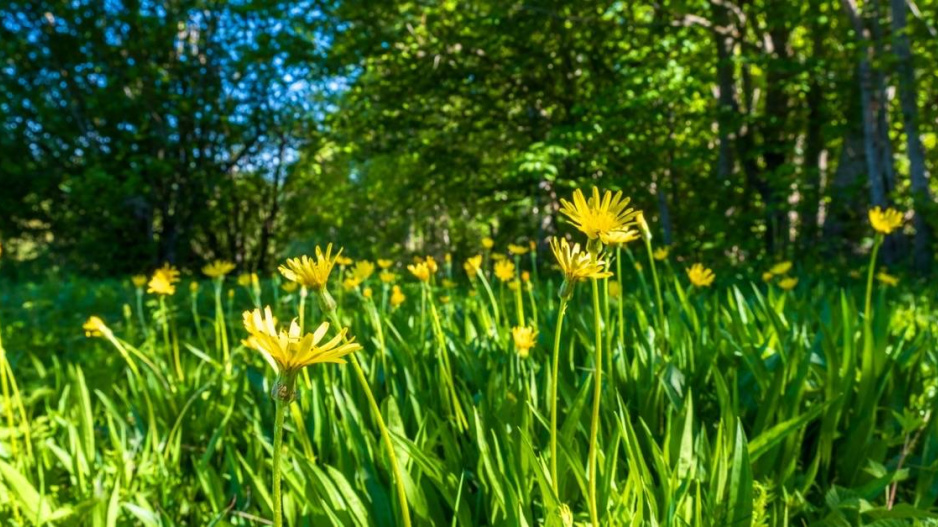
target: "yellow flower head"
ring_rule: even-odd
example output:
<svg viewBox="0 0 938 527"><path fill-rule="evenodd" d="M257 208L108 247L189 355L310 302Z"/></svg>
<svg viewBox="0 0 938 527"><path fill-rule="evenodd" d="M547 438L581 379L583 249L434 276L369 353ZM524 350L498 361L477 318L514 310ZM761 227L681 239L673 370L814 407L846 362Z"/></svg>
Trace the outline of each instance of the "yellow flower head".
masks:
<svg viewBox="0 0 938 527"><path fill-rule="evenodd" d="M508 246L508 250L510 254L517 255L523 255L529 253L529 248L525 246L521 245L511 244L511 242Z"/></svg>
<svg viewBox="0 0 938 527"><path fill-rule="evenodd" d="M624 229L616 230L600 234L600 239L604 244L614 246L623 246L630 242L640 239L640 232L631 228L626 228Z"/></svg>
<svg viewBox="0 0 938 527"><path fill-rule="evenodd" d="M237 281L238 285L245 287L249 287L253 282L251 273L243 273L238 276Z"/></svg>
<svg viewBox="0 0 938 527"><path fill-rule="evenodd" d="M91 315L83 325L83 329L86 337L98 337L105 336L110 337L112 333L110 329L106 325L101 318Z"/></svg>
<svg viewBox="0 0 938 527"><path fill-rule="evenodd" d="M401 289L398 285L394 285L392 289L392 293L389 300L390 304L393 308L396 308L402 304L403 304L406 298Z"/></svg>
<svg viewBox="0 0 938 527"><path fill-rule="evenodd" d="M494 247L494 241L491 237L486 237L481 240L482 246L486 249L490 249Z"/></svg>
<svg viewBox="0 0 938 527"><path fill-rule="evenodd" d="M579 244L575 244L571 247L566 240L553 237L549 243L552 251L565 278L571 285L587 279L599 279L612 276L611 272L605 271L606 262L592 257L588 252L582 251Z"/></svg>
<svg viewBox="0 0 938 527"><path fill-rule="evenodd" d="M357 288L361 283L353 277L350 276L345 278L342 282L342 286L345 291L351 291Z"/></svg>
<svg viewBox="0 0 938 527"><path fill-rule="evenodd" d="M767 271L762 273L762 280L766 282L770 282L774 277L775 276L771 271Z"/></svg>
<svg viewBox="0 0 938 527"><path fill-rule="evenodd" d="M284 292L289 293L295 292L299 286L296 282L288 281L282 283L280 287Z"/></svg>
<svg viewBox="0 0 938 527"><path fill-rule="evenodd" d="M235 269L235 264L225 260L216 260L202 267L202 273L213 279L225 276Z"/></svg>
<svg viewBox="0 0 938 527"><path fill-rule="evenodd" d="M889 274L884 271L879 271L876 276L877 280L887 286L896 286L899 282L899 278L895 276Z"/></svg>
<svg viewBox="0 0 938 527"><path fill-rule="evenodd" d="M514 263L506 259L497 262L494 267L494 271L497 278L503 282L510 282L515 276L515 267Z"/></svg>
<svg viewBox="0 0 938 527"><path fill-rule="evenodd" d="M382 283L387 284L391 284L397 280L397 274L389 271L381 271L379 274L379 278Z"/></svg>
<svg viewBox="0 0 938 527"><path fill-rule="evenodd" d="M643 271L643 267L641 263L637 261L635 262L634 263L634 269L640 273Z"/></svg>
<svg viewBox="0 0 938 527"><path fill-rule="evenodd" d="M618 280L613 280L608 283L609 289L609 294L610 298L616 299L621 296L621 286Z"/></svg>
<svg viewBox="0 0 938 527"><path fill-rule="evenodd" d="M513 291L517 291L520 287L522 283L518 280L513 280L508 284L509 290Z"/></svg>
<svg viewBox="0 0 938 527"><path fill-rule="evenodd" d="M453 281L449 279L443 279L441 283L442 287L446 289L450 289L455 288L457 284Z"/></svg>
<svg viewBox="0 0 938 527"><path fill-rule="evenodd" d="M709 287L713 282L715 278L713 271L699 263L697 263L687 269L687 273L690 280L693 285L699 287Z"/></svg>
<svg viewBox="0 0 938 527"><path fill-rule="evenodd" d="M260 352L268 361L276 365L279 373L295 373L304 367L318 363L345 363L344 356L361 349L360 345L350 340L343 342L348 329L342 329L329 342L319 345L329 328L329 323L324 322L312 333L301 334L301 330L294 319L288 330L278 329L276 320L272 314L271 308L267 306L263 312L259 309L243 312L243 323L249 335L243 344Z"/></svg>
<svg viewBox="0 0 938 527"><path fill-rule="evenodd" d="M784 290L788 291L793 289L797 284L799 279L795 277L785 277L778 282L779 287Z"/></svg>
<svg viewBox="0 0 938 527"><path fill-rule="evenodd" d="M382 259L378 258L377 261L378 266L382 269L387 269L391 267L394 263L394 261L392 260L386 259Z"/></svg>
<svg viewBox="0 0 938 527"><path fill-rule="evenodd" d="M426 261L414 264L408 265L407 268L417 279L423 282L428 282L432 273L429 266Z"/></svg>
<svg viewBox="0 0 938 527"><path fill-rule="evenodd" d="M365 260L360 260L351 268L351 275L357 282L361 283L368 279L375 271L375 265L369 261Z"/></svg>
<svg viewBox="0 0 938 527"><path fill-rule="evenodd" d="M481 255L478 255L468 258L464 264L465 271L470 278L471 279L476 277L481 268L483 259Z"/></svg>
<svg viewBox="0 0 938 527"><path fill-rule="evenodd" d="M533 240L530 240L529 243L529 247L530 251L536 251L537 249L537 242Z"/></svg>
<svg viewBox="0 0 938 527"><path fill-rule="evenodd" d="M362 292L362 293L364 297L369 299L373 297L373 291L371 287L366 287Z"/></svg>
<svg viewBox="0 0 938 527"><path fill-rule="evenodd" d="M198 282L194 280L190 282L189 287L190 293L194 294L198 293L200 286Z"/></svg>
<svg viewBox="0 0 938 527"><path fill-rule="evenodd" d="M335 263L342 267L344 267L352 265L353 261L351 258L341 255L341 251L335 255Z"/></svg>
<svg viewBox="0 0 938 527"><path fill-rule="evenodd" d="M176 289L174 284L179 281L179 271L167 263L161 268L156 270L148 283L148 288L147 292L162 295L173 295Z"/></svg>
<svg viewBox="0 0 938 527"><path fill-rule="evenodd" d="M443 306L450 303L451 299L448 295L444 295L439 297L439 300Z"/></svg>
<svg viewBox="0 0 938 527"><path fill-rule="evenodd" d="M506 257L504 254L496 252L492 252L490 256L492 260L496 262L501 261L506 259Z"/></svg>
<svg viewBox="0 0 938 527"><path fill-rule="evenodd" d="M529 271L522 271L521 276L521 280L526 283L530 281L530 279L531 275Z"/></svg>
<svg viewBox="0 0 938 527"><path fill-rule="evenodd" d="M452 261L452 254L448 252L444 254L444 261L448 264L450 264Z"/></svg>
<svg viewBox="0 0 938 527"><path fill-rule="evenodd" d="M592 240L618 230L624 230L635 225L638 213L628 206L630 198L623 198L621 191L614 193L607 190L601 198L598 187L593 187L591 197L587 200L579 188L573 193L573 203L561 198L561 213L567 216L572 224Z"/></svg>
<svg viewBox="0 0 938 527"><path fill-rule="evenodd" d="M331 253L333 244L328 244L324 253L318 245L315 249L315 259L304 255L298 258L288 259L285 264L278 267L281 274L287 279L314 290L322 290L326 288L331 271L341 255L342 249L338 250L334 257Z"/></svg>
<svg viewBox="0 0 938 527"><path fill-rule="evenodd" d="M141 288L147 284L148 280L147 275L135 275L130 278L135 288Z"/></svg>
<svg viewBox="0 0 938 527"><path fill-rule="evenodd" d="M792 267L792 261L784 261L774 264L768 271L774 275L783 275L787 273Z"/></svg>
<svg viewBox="0 0 938 527"><path fill-rule="evenodd" d="M653 252L653 256L655 260L660 261L666 260L669 255L669 249L665 247L659 247Z"/></svg>
<svg viewBox="0 0 938 527"><path fill-rule="evenodd" d="M901 226L903 221L903 214L896 210L891 208L884 210L877 206L869 211L869 220L875 231L886 235L890 234Z"/></svg>
<svg viewBox="0 0 938 527"><path fill-rule="evenodd" d="M530 350L536 345L537 332L533 327L520 326L512 328L512 335L515 347L519 355L522 359L526 359L529 355Z"/></svg>
<svg viewBox="0 0 938 527"><path fill-rule="evenodd" d="M433 274L437 273L439 267L435 259L431 256L427 256L424 262L429 270Z"/></svg>

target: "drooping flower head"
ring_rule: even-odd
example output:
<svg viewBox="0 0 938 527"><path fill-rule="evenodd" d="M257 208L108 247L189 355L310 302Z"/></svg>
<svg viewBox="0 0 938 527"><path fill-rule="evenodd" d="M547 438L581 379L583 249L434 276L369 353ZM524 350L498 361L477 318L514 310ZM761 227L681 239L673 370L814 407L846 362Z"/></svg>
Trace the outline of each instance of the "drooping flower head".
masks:
<svg viewBox="0 0 938 527"><path fill-rule="evenodd" d="M175 285L179 280L179 271L174 267L167 263L162 267L154 272L148 283L148 293L154 293L160 295L173 295L175 292Z"/></svg>
<svg viewBox="0 0 938 527"><path fill-rule="evenodd" d="M494 267L494 271L497 278L503 282L508 282L514 279L515 275L515 264L511 261L506 259L497 262Z"/></svg>
<svg viewBox="0 0 938 527"><path fill-rule="evenodd" d="M229 261L223 260L214 260L214 261L206 265L202 268L202 272L207 276L214 279L225 276L235 269L235 264Z"/></svg>
<svg viewBox="0 0 938 527"><path fill-rule="evenodd" d="M686 270L689 278L689 279L694 286L699 287L709 287L713 282L715 278L715 275L711 269L704 267L701 263L696 263Z"/></svg>
<svg viewBox="0 0 938 527"><path fill-rule="evenodd" d="M869 211L869 219L872 226L876 232L886 235L890 234L895 230L902 226L903 216L899 211L891 208L884 210L877 206Z"/></svg>
<svg viewBox="0 0 938 527"><path fill-rule="evenodd" d="M526 359L529 355L530 351L536 344L537 332L534 328L525 326L517 326L512 329L512 335L515 347L521 359Z"/></svg>
<svg viewBox="0 0 938 527"><path fill-rule="evenodd" d="M289 375L294 374L304 367L318 363L345 363L345 356L362 348L350 339L343 342L348 329L343 328L328 342L320 344L329 329L329 322L324 322L312 333L302 334L298 324L294 320L288 330L278 329L276 320L272 314L271 308L267 306L262 313L260 309L243 312L243 322L249 337L244 341L245 345L262 353L267 361L276 366L278 373Z"/></svg>
<svg viewBox="0 0 938 527"><path fill-rule="evenodd" d="M329 243L324 253L318 245L315 249L315 259L304 255L298 258L288 259L285 264L278 267L279 271L285 278L315 291L326 289L331 271L341 255L341 247L333 257L332 252L332 244Z"/></svg>
<svg viewBox="0 0 938 527"><path fill-rule="evenodd" d="M613 231L625 230L636 225L636 219L638 212L628 206L630 199L624 198L621 191L614 193L607 191L601 196L598 188L593 186L591 198L586 199L580 189L574 191L572 203L562 198L560 212L565 215L574 226L593 240L606 236Z"/></svg>

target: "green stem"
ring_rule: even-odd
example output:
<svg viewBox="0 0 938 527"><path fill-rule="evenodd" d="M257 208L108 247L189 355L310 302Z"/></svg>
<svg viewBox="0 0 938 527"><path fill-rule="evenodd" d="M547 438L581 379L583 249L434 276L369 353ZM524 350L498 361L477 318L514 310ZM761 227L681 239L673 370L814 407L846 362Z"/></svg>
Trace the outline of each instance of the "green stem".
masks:
<svg viewBox="0 0 938 527"><path fill-rule="evenodd" d="M616 279L619 285L619 296L617 304L618 328L620 350L624 354L624 292L621 260L621 249L617 247L616 252Z"/></svg>
<svg viewBox="0 0 938 527"><path fill-rule="evenodd" d="M497 333L499 321L499 314L498 305L492 289L486 277L481 268L478 268L476 272L477 275L481 281L485 289L491 305L494 325Z"/></svg>
<svg viewBox="0 0 938 527"><path fill-rule="evenodd" d="M599 517L597 505L596 487L597 443L599 424L600 401L602 388L602 315L600 304L599 284L597 279L592 279L594 321L595 329L594 390L588 457L588 479L589 486L588 490L589 512L593 527L599 527Z"/></svg>
<svg viewBox="0 0 938 527"><path fill-rule="evenodd" d="M280 470L282 449L285 408L284 402L279 397L275 397L275 416L273 454L273 519L275 527L282 527L283 523L282 512L281 481L281 474Z"/></svg>
<svg viewBox="0 0 938 527"><path fill-rule="evenodd" d="M519 326L524 327L525 323L522 290L523 285L520 279L516 282L517 284L517 288L515 292L516 307L518 319Z"/></svg>
<svg viewBox="0 0 938 527"><path fill-rule="evenodd" d="M873 281L877 257L884 238L882 234L876 234L873 249L872 248L870 263L868 271L867 283L864 312L864 323L871 323L871 309L872 297Z"/></svg>
<svg viewBox="0 0 938 527"><path fill-rule="evenodd" d="M654 258L651 240L650 236L643 236L650 265L652 272L653 281L655 289L658 318L658 331L663 334L657 337L663 342L664 341L663 336L665 320L663 301L660 285L656 268L656 262Z"/></svg>
<svg viewBox="0 0 938 527"><path fill-rule="evenodd" d="M557 426L558 402L557 398L559 370L559 353L561 338L563 321L567 305L567 299L561 299L555 333L552 357L550 417L551 434L550 439L550 464L552 488L555 494L557 494L559 485L557 469Z"/></svg>

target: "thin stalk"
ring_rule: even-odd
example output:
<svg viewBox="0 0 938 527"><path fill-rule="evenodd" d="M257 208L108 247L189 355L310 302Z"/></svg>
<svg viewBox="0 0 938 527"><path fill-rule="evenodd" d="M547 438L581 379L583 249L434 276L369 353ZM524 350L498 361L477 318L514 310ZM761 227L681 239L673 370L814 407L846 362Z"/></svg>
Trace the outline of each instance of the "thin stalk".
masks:
<svg viewBox="0 0 938 527"><path fill-rule="evenodd" d="M561 338L563 321L567 305L567 299L562 298L560 303L554 338L552 361L550 405L550 424L551 428L550 443L550 466L552 487L555 494L557 494L559 485L557 469L557 427L558 403L557 398L559 370L559 353Z"/></svg>
<svg viewBox="0 0 938 527"><path fill-rule="evenodd" d="M874 273L879 249L883 241L883 234L877 234L875 238L874 245L872 249L870 263L868 270L867 283L864 310L864 323L871 323L871 312L872 294Z"/></svg>
<svg viewBox="0 0 938 527"><path fill-rule="evenodd" d="M429 304L433 327L432 325L433 332L437 342L440 362L443 370L443 377L453 409L455 419L460 431L465 431L468 427L468 423L463 412L456 393L454 380L446 346L445 337L437 310L431 295ZM425 287L429 296L429 284L424 283L423 287Z"/></svg>
<svg viewBox="0 0 938 527"><path fill-rule="evenodd" d="M616 248L616 279L619 284L619 296L617 304L618 327L619 345L624 355L624 295L623 280L621 260L621 248Z"/></svg>
<svg viewBox="0 0 938 527"><path fill-rule="evenodd" d="M595 354L594 365L595 369L594 380L594 392L588 456L588 496L590 517L593 527L599 527L599 516L597 504L596 488L597 442L599 427L601 393L602 389L602 313L600 307L600 299L599 284L597 279L592 279L593 302L595 333Z"/></svg>
<svg viewBox="0 0 938 527"><path fill-rule="evenodd" d="M517 311L518 323L519 326L524 327L525 325L525 321L523 300L522 289L523 285L520 279L516 282L517 286L515 291L516 311Z"/></svg>
<svg viewBox="0 0 938 527"><path fill-rule="evenodd" d="M529 299L531 306L531 313L532 323L535 328L539 327L538 326L538 320L537 307L535 298L534 293L534 287L528 284L527 290Z"/></svg>
<svg viewBox="0 0 938 527"><path fill-rule="evenodd" d="M654 258L653 253L651 238L648 234L642 237L645 242L646 250L652 274L655 291L658 317L658 331L663 334L664 331L665 319L662 294L656 267L656 262ZM621 282L621 271L620 274L620 284Z"/></svg>
<svg viewBox="0 0 938 527"><path fill-rule="evenodd" d="M499 311L496 299L492 289L486 277L481 268L478 268L476 272L485 289L491 305L494 323L497 332L499 321Z"/></svg>
<svg viewBox="0 0 938 527"><path fill-rule="evenodd" d="M136 303L136 308L139 321L145 339L148 339L149 333L147 325L144 317L143 306L143 288L139 287L135 289Z"/></svg>
<svg viewBox="0 0 938 527"><path fill-rule="evenodd" d="M230 352L226 324L225 315L221 298L224 278L220 277L215 280L215 301L217 333L220 343L221 351L226 373L231 373L231 366L229 354Z"/></svg>
<svg viewBox="0 0 938 527"><path fill-rule="evenodd" d="M273 472L273 519L275 527L282 527L283 523L282 512L281 477L280 467L281 463L285 409L284 401L279 397L275 397L275 415L273 453L273 464L272 468Z"/></svg>

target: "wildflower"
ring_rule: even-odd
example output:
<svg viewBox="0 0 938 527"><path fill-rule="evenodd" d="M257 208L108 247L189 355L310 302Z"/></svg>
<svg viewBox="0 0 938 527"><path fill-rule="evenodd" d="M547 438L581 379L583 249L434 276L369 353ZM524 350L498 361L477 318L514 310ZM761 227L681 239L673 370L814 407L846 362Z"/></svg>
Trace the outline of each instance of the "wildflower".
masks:
<svg viewBox="0 0 938 527"><path fill-rule="evenodd" d="M325 289L332 269L341 255L342 250L340 248L335 256L331 256L332 244L328 244L324 253L318 245L315 249L315 259L304 255L298 258L288 259L285 264L278 267L279 271L285 278L317 291Z"/></svg>
<svg viewBox="0 0 938 527"><path fill-rule="evenodd" d="M794 277L785 277L778 282L779 287L784 290L788 291L794 289L798 282L798 278Z"/></svg>
<svg viewBox="0 0 938 527"><path fill-rule="evenodd" d="M338 252L335 259L335 263L342 267L346 267L352 265L353 261L350 257L342 256Z"/></svg>
<svg viewBox="0 0 938 527"><path fill-rule="evenodd" d="M441 283L442 287L446 289L450 289L455 288L457 284L453 281L449 279L443 279Z"/></svg>
<svg viewBox="0 0 938 527"><path fill-rule="evenodd" d="M272 314L271 308L267 306L263 313L258 309L243 312L243 323L249 335L244 342L246 346L253 348L263 354L267 360L276 364L279 373L289 376L294 374L304 367L318 363L345 363L344 356L362 348L350 338L343 343L348 329L343 328L329 342L318 345L328 331L330 323L324 322L312 333L301 334L301 330L295 320L291 324L289 330L278 329L276 320Z"/></svg>
<svg viewBox="0 0 938 527"><path fill-rule="evenodd" d="M101 318L91 315L83 325L83 329L86 337L100 337L105 336L109 337L111 334L111 330L106 325Z"/></svg>
<svg viewBox="0 0 938 527"><path fill-rule="evenodd" d="M223 260L216 260L202 267L203 274L213 279L225 276L235 269L235 265L231 262Z"/></svg>
<svg viewBox="0 0 938 527"><path fill-rule="evenodd" d="M173 295L175 292L175 285L179 280L179 271L167 263L161 268L156 270L148 283L148 293L155 293L161 295Z"/></svg>
<svg viewBox="0 0 938 527"><path fill-rule="evenodd" d="M537 242L533 240L530 240L529 243L529 247L530 251L536 251L537 249Z"/></svg>
<svg viewBox="0 0 938 527"><path fill-rule="evenodd" d="M521 245L512 244L508 244L508 250L510 254L517 255L523 255L528 253L529 251L528 247Z"/></svg>
<svg viewBox="0 0 938 527"><path fill-rule="evenodd" d="M777 276L786 274L792 267L792 261L784 261L774 264L769 270L770 273Z"/></svg>
<svg viewBox="0 0 938 527"><path fill-rule="evenodd" d="M506 259L506 257L504 254L495 252L490 255L492 260L496 262L501 261Z"/></svg>
<svg viewBox="0 0 938 527"><path fill-rule="evenodd" d="M351 272L352 277L359 283L361 283L368 279L374 272L375 269L375 265L366 260L359 261L352 267Z"/></svg>
<svg viewBox="0 0 938 527"><path fill-rule="evenodd" d="M601 198L598 187L593 187L591 197L587 200L580 189L574 191L572 203L561 198L561 212L568 217L571 223L591 240L606 236L613 231L624 230L636 224L637 212L627 206L631 200L627 197L623 199L621 191L614 193L607 190Z"/></svg>
<svg viewBox="0 0 938 527"><path fill-rule="evenodd" d="M868 214L870 222L876 232L886 235L890 234L895 230L901 227L903 219L902 213L892 208L888 208L884 211L878 206L870 210Z"/></svg>
<svg viewBox="0 0 938 527"><path fill-rule="evenodd" d="M513 279L515 275L515 264L509 260L501 260L495 264L494 269L496 277L503 282L507 282Z"/></svg>
<svg viewBox="0 0 938 527"><path fill-rule="evenodd" d="M521 280L526 283L530 281L531 275L529 271L523 271L521 274Z"/></svg>
<svg viewBox="0 0 938 527"><path fill-rule="evenodd" d="M450 303L451 299L448 295L444 295L439 297L439 300L443 306Z"/></svg>
<svg viewBox="0 0 938 527"><path fill-rule="evenodd" d="M141 288L147 284L148 280L147 275L133 275L131 280L135 288Z"/></svg>
<svg viewBox="0 0 938 527"><path fill-rule="evenodd" d="M774 278L774 274L770 271L766 271L762 273L762 280L765 282L769 282Z"/></svg>
<svg viewBox="0 0 938 527"><path fill-rule="evenodd" d="M534 328L522 326L517 326L512 329L512 335L515 347L521 359L526 359L529 355L530 349L534 347L536 343L537 332Z"/></svg>
<svg viewBox="0 0 938 527"><path fill-rule="evenodd" d="M641 273L643 271L643 267L641 263L636 261L634 264L634 266L635 270Z"/></svg>
<svg viewBox="0 0 938 527"><path fill-rule="evenodd" d="M614 280L609 282L608 287L609 285L609 294L610 298L616 299L621 296L621 285L618 280Z"/></svg>
<svg viewBox="0 0 938 527"><path fill-rule="evenodd" d="M406 300L406 296L403 293L401 289L398 285L394 285L392 289L392 293L389 300L391 307L395 308L401 305Z"/></svg>
<svg viewBox="0 0 938 527"><path fill-rule="evenodd" d="M256 273L243 273L237 277L237 283L241 286L245 287L249 287L253 284L258 283L258 278Z"/></svg>
<svg viewBox="0 0 938 527"><path fill-rule="evenodd" d="M446 254L445 252L444 259L445 263L450 264L452 261L452 257L451 253L447 252Z"/></svg>
<svg viewBox="0 0 938 527"><path fill-rule="evenodd" d="M630 228L624 228L626 229L616 230L606 233L600 235L600 239L604 244L614 246L623 246L632 241L639 239L640 235L637 230Z"/></svg>
<svg viewBox="0 0 938 527"><path fill-rule="evenodd" d="M292 293L296 291L298 287L298 283L290 281L285 281L287 282L282 283L280 287L284 292L288 293Z"/></svg>
<svg viewBox="0 0 938 527"><path fill-rule="evenodd" d="M378 266L382 269L387 269L389 268L394 264L393 260L386 259L382 259L378 258L377 261Z"/></svg>
<svg viewBox="0 0 938 527"><path fill-rule="evenodd" d="M408 265L407 268L417 279L424 282L428 282L432 273L429 266L426 261L414 264Z"/></svg>
<svg viewBox="0 0 938 527"><path fill-rule="evenodd" d="M464 264L464 268L467 274L470 278L474 278L480 270L482 265L482 259L483 259L481 255L478 255L468 258Z"/></svg>
<svg viewBox="0 0 938 527"><path fill-rule="evenodd" d="M653 258L658 261L662 261L667 259L669 255L669 249L665 247L658 247L653 253Z"/></svg>
<svg viewBox="0 0 938 527"><path fill-rule="evenodd" d="M575 284L588 279L599 279L612 276L611 272L605 271L606 262L595 258L588 253L581 251L580 244L575 244L571 247L566 240L554 237L550 240L549 244L561 270L564 274L565 279L560 291L561 297L568 298L572 295Z"/></svg>
<svg viewBox="0 0 938 527"><path fill-rule="evenodd" d="M879 271L876 275L877 280L887 286L896 286L899 282L899 278L895 276L889 274L884 271Z"/></svg>
<svg viewBox="0 0 938 527"><path fill-rule="evenodd" d="M191 294L194 294L198 293L200 286L198 282L194 280L190 282L189 286L189 290Z"/></svg>
<svg viewBox="0 0 938 527"><path fill-rule="evenodd" d="M435 274L438 270L438 264L432 256L426 256L425 263L428 269L430 270L431 274Z"/></svg>
<svg viewBox="0 0 938 527"><path fill-rule="evenodd" d="M715 276L712 270L705 268L701 263L697 263L687 269L687 273L690 280L693 285L699 287L708 287L713 283Z"/></svg>
<svg viewBox="0 0 938 527"><path fill-rule="evenodd" d="M520 287L521 284L519 280L512 280L509 284L508 286L510 291L517 291Z"/></svg>
<svg viewBox="0 0 938 527"><path fill-rule="evenodd" d="M388 271L383 271L379 273L379 278L382 283L387 284L391 284L397 280L397 276L395 273Z"/></svg>
<svg viewBox="0 0 938 527"><path fill-rule="evenodd" d="M345 278L342 282L343 289L346 291L351 291L355 289L359 286L360 282L353 277L350 276Z"/></svg>
<svg viewBox="0 0 938 527"><path fill-rule="evenodd" d="M560 525L563 527L574 527L574 517L572 512L570 508L567 504L563 503L557 507L556 515L560 518Z"/></svg>
<svg viewBox="0 0 938 527"><path fill-rule="evenodd" d="M373 292L371 287L365 287L362 293L364 297L369 299L373 297Z"/></svg>
<svg viewBox="0 0 938 527"><path fill-rule="evenodd" d="M481 240L482 246L486 249L490 249L494 247L494 241L491 237L486 237Z"/></svg>

